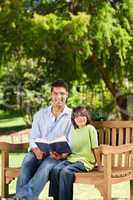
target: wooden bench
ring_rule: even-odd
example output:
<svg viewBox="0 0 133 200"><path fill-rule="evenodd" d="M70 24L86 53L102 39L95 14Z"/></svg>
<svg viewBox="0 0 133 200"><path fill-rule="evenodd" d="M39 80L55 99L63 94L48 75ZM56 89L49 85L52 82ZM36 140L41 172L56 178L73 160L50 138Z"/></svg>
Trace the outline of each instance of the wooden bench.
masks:
<svg viewBox="0 0 133 200"><path fill-rule="evenodd" d="M98 136L99 146L97 150L97 167L93 171L85 173L76 173L75 182L76 183L89 184L93 184L100 191L102 195L104 200L111 200L111 185L117 183L128 181L130 181L130 200L133 200L133 121L103 121L99 122L95 122L94 124L98 132ZM27 143L23 144L10 144L2 142L0 144L0 149L2 153L2 165L1 172L2 176L1 183L1 197L9 197L9 183L15 178L19 175L19 168L9 168L9 151L15 151L19 149L27 149L28 145Z"/></svg>

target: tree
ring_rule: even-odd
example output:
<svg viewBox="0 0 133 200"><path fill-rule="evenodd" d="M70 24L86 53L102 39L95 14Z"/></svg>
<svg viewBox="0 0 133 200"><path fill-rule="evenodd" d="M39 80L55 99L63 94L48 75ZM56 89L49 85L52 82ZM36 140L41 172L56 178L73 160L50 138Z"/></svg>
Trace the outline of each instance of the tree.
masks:
<svg viewBox="0 0 133 200"><path fill-rule="evenodd" d="M86 82L90 88L100 83L101 78L112 95L121 114L123 119L129 118L129 108L132 103L132 87L133 73L132 69L133 53L133 32L132 28L133 18L133 8L131 0L116 1L112 0L109 1L105 0L90 1L86 0L81 1L77 0L69 1L42 1L40 0L38 4L33 4L29 7L25 7L25 1L17 2L19 1L3 1L0 14L0 23L2 43L0 47L0 53L1 66L9 66L8 63L12 62L12 59L18 62L23 60L27 60L31 59L34 64L38 75L39 71L43 74L38 77L38 85L47 82L51 81L56 78L63 78L69 81L80 80L82 75L86 74L88 79ZM37 88L34 84L33 89Z"/></svg>

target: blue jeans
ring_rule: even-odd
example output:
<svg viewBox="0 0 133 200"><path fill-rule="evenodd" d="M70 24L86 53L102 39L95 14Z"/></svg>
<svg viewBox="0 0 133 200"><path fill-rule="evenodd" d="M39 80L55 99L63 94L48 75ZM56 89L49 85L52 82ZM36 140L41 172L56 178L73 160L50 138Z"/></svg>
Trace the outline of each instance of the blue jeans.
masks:
<svg viewBox="0 0 133 200"><path fill-rule="evenodd" d="M50 181L49 196L53 196L54 198L54 200L72 200L73 198L73 184L75 177L75 172L81 172L81 171L85 172L86 170L84 164L78 161L74 163L70 163L70 162L66 160L67 161L63 161L53 168L50 174Z"/></svg>
<svg viewBox="0 0 133 200"><path fill-rule="evenodd" d="M52 168L60 162L60 160L58 160L58 161L51 158L49 156L42 160L37 160L35 156L32 152L29 152L25 157L22 164L20 175L18 178L17 182L16 191L16 197L17 197L21 200L37 200L38 197L43 188L47 182L49 178L49 174Z"/></svg>

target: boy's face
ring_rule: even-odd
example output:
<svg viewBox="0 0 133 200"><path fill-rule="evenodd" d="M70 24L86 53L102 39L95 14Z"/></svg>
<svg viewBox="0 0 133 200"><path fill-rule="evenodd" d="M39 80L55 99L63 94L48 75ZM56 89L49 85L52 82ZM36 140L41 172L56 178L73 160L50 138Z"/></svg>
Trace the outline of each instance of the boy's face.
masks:
<svg viewBox="0 0 133 200"><path fill-rule="evenodd" d="M74 119L74 120L76 124L79 128L86 126L87 122L87 117L79 114L80 115L76 115Z"/></svg>
<svg viewBox="0 0 133 200"><path fill-rule="evenodd" d="M67 96L68 98L68 93L64 87L54 87L51 93L52 97L52 102L54 106L60 107L64 107L64 106L66 102Z"/></svg>

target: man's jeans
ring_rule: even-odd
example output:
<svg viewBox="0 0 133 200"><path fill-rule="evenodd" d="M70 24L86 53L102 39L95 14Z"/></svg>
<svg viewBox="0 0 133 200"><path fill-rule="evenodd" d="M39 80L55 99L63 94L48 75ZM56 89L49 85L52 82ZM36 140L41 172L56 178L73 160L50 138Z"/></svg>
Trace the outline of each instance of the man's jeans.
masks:
<svg viewBox="0 0 133 200"><path fill-rule="evenodd" d="M67 161L63 161L52 169L50 175L50 182L49 195L54 197L54 200L72 200L73 198L73 184L75 177L75 172L86 171L84 164L78 161L74 163L70 163L70 162L66 160Z"/></svg>
<svg viewBox="0 0 133 200"><path fill-rule="evenodd" d="M49 178L49 174L52 168L60 162L58 159L58 161L51 158L49 156L47 157L43 160L37 160L35 156L32 152L30 152L25 156L21 169L20 176L18 177L16 191L16 197L20 199L21 200L36 200L38 197L43 188L47 182Z"/></svg>

